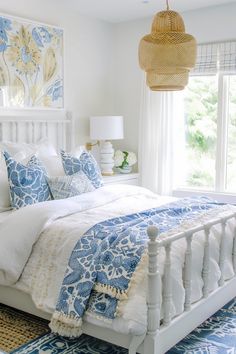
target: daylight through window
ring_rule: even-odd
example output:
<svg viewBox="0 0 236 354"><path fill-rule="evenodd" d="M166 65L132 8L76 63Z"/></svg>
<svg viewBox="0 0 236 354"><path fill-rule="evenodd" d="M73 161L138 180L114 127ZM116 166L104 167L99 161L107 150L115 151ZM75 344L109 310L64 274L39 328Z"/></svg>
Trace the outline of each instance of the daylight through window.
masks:
<svg viewBox="0 0 236 354"><path fill-rule="evenodd" d="M185 169L178 187L183 188L221 192L236 193L236 60L236 42L225 43L200 46L198 53L198 60L194 75L190 77L188 86L184 92L184 109L185 141L184 148L182 152L181 160L184 161Z"/></svg>

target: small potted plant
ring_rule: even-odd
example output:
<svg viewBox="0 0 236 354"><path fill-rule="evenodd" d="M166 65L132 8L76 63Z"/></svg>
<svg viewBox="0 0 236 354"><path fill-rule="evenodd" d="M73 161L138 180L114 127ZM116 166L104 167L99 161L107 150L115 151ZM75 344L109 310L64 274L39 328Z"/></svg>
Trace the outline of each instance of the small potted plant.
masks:
<svg viewBox="0 0 236 354"><path fill-rule="evenodd" d="M132 170L132 166L137 162L137 158L134 152L125 151L117 150L115 153L114 157L115 167L122 173L130 173Z"/></svg>

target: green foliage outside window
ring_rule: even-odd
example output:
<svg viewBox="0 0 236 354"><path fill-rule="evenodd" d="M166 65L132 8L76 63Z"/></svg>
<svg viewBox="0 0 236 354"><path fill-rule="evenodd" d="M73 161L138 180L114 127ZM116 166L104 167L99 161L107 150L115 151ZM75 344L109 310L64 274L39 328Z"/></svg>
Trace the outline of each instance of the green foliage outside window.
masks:
<svg viewBox="0 0 236 354"><path fill-rule="evenodd" d="M188 87L185 92L185 124L186 146L186 161L187 167L185 184L189 187L197 187L209 189L214 189L216 172L215 169L216 156L217 136L217 122L218 100L218 80L217 76L198 76L190 78ZM227 157L226 186L224 186L226 191L236 191L236 75L224 75L227 83L226 98L227 102L224 102L227 107L224 118L228 121L228 134L226 143L227 149Z"/></svg>
<svg viewBox="0 0 236 354"><path fill-rule="evenodd" d="M204 187L213 187L215 175L215 162L217 133L217 107L218 97L216 77L212 76L206 77L191 77L189 83L185 96L185 112L186 132L187 162L188 166L187 173L187 186Z"/></svg>

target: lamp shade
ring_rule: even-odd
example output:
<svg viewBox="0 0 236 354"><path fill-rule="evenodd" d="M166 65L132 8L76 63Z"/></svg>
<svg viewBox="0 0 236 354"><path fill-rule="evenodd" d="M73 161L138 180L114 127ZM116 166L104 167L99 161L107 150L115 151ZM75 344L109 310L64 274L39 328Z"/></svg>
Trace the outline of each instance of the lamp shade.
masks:
<svg viewBox="0 0 236 354"><path fill-rule="evenodd" d="M90 138L93 140L115 140L122 139L124 138L123 129L123 117L121 116L92 116L94 117L90 117Z"/></svg>
<svg viewBox="0 0 236 354"><path fill-rule="evenodd" d="M192 35L185 33L185 28L183 19L177 12L169 10L169 6L166 11L162 11L156 14L153 20L151 34L144 36L140 42L139 49L139 59L140 67L147 72L147 85L154 91L175 91L184 89L188 82L189 72L195 65L196 57L196 40Z"/></svg>

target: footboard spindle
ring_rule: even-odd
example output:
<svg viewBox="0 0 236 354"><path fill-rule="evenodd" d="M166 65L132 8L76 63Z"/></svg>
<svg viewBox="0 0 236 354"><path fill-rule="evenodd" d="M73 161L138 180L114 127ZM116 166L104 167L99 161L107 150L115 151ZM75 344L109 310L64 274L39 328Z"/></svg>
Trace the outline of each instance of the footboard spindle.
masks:
<svg viewBox="0 0 236 354"><path fill-rule="evenodd" d="M159 250L159 246L157 240L158 233L158 229L154 226L149 226L147 231L149 239L148 246L148 254L149 258L148 267L148 283L147 306L148 309L147 314L147 333L144 344L144 353L158 353L157 334L160 327L160 317L161 295L161 278L159 270L159 264L158 260Z"/></svg>
<svg viewBox="0 0 236 354"><path fill-rule="evenodd" d="M165 247L166 256L165 260L164 269L163 292L163 308L164 314L163 323L166 327L170 324L171 318L171 301L172 297L171 280L171 243L168 243Z"/></svg>
<svg viewBox="0 0 236 354"><path fill-rule="evenodd" d="M193 235L191 235L187 234L186 239L187 246L185 256L184 273L183 277L184 277L185 299L184 307L185 311L189 311L191 308L191 290L192 270L192 241Z"/></svg>
<svg viewBox="0 0 236 354"><path fill-rule="evenodd" d="M235 226L234 233L233 248L233 256L232 254L233 260L233 264L235 275L236 273L236 228Z"/></svg>
<svg viewBox="0 0 236 354"><path fill-rule="evenodd" d="M222 233L220 245L220 246L219 265L221 273L221 276L219 282L219 286L223 286L224 284L224 274L225 256L225 250L226 232L226 220L224 219L222 219Z"/></svg>
<svg viewBox="0 0 236 354"><path fill-rule="evenodd" d="M210 229L209 227L205 227L204 231L205 235L204 251L203 266L202 274L204 286L203 284L203 297L206 298L208 297L209 293L209 279L210 261L210 245L209 241Z"/></svg>

